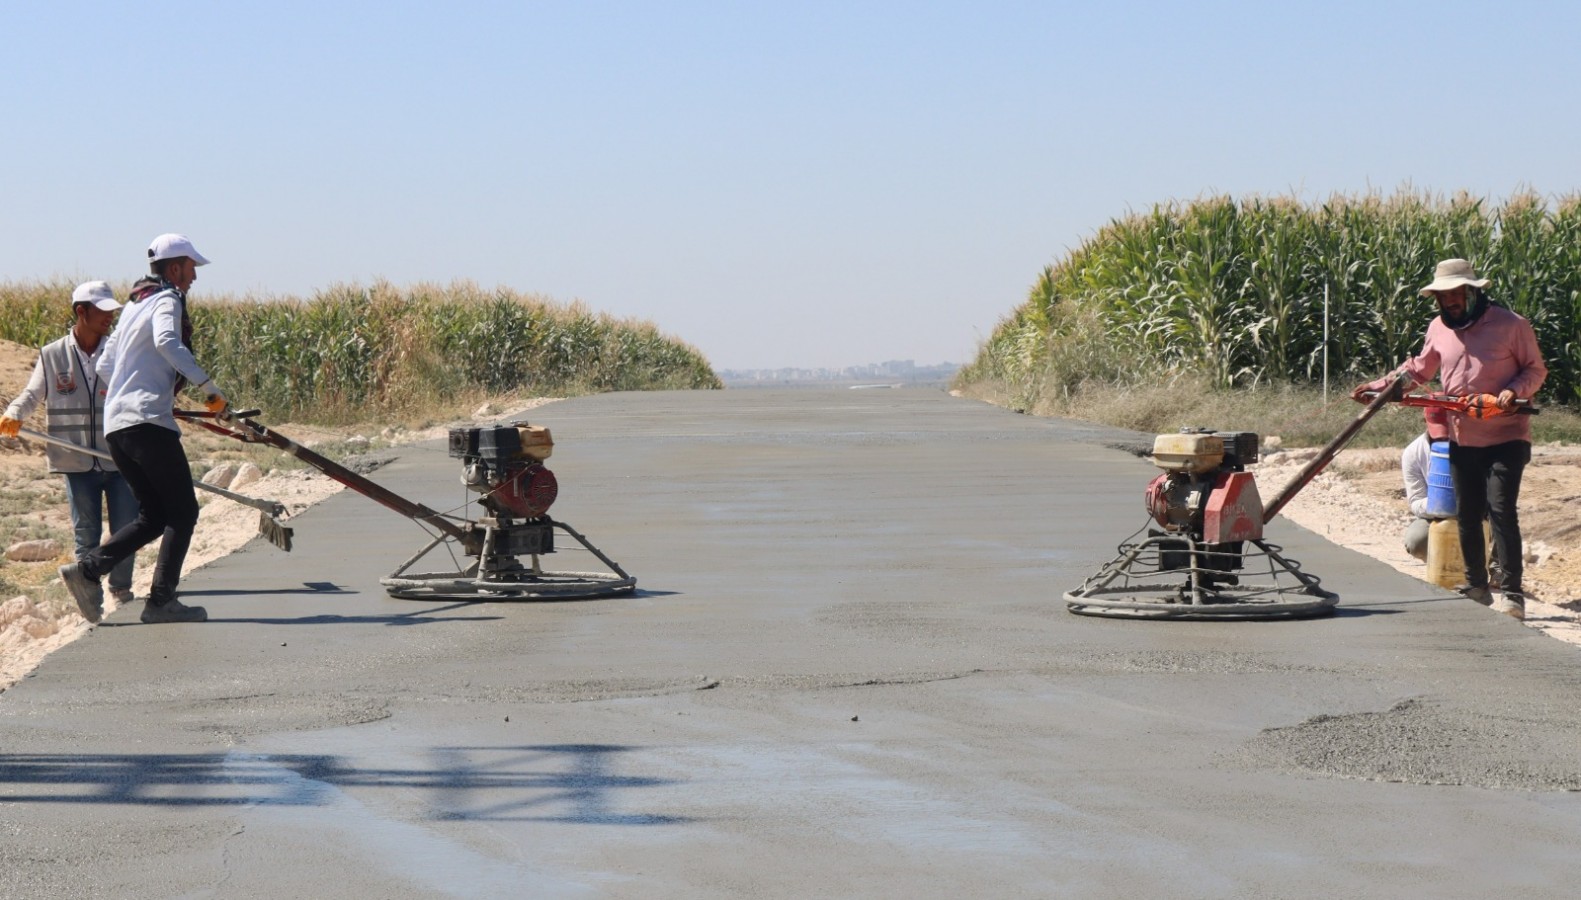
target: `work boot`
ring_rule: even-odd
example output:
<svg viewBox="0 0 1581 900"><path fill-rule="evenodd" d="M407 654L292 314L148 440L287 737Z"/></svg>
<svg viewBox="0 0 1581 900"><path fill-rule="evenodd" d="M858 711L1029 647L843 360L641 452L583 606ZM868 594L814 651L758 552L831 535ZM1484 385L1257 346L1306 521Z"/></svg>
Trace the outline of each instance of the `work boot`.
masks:
<svg viewBox="0 0 1581 900"><path fill-rule="evenodd" d="M204 607L186 606L173 597L160 604L156 604L151 596L146 602L140 618L141 623L149 624L203 622L208 618Z"/></svg>
<svg viewBox="0 0 1581 900"><path fill-rule="evenodd" d="M1520 592L1512 591L1501 591L1492 606L1494 610L1510 616L1518 620L1525 620L1525 611L1524 597Z"/></svg>
<svg viewBox="0 0 1581 900"><path fill-rule="evenodd" d="M81 562L58 567L59 575L74 599L82 616L90 623L98 623L102 620L104 595L101 583L83 572Z"/></svg>
<svg viewBox="0 0 1581 900"><path fill-rule="evenodd" d="M1484 606L1491 606L1493 602L1493 596L1488 587L1484 586L1461 585L1456 588L1457 592Z"/></svg>

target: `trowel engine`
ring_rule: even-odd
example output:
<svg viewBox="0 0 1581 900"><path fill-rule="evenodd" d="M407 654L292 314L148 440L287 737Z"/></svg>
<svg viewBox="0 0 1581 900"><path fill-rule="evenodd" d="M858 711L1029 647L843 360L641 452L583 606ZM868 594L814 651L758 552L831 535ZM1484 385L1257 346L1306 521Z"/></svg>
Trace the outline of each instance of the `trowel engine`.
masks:
<svg viewBox="0 0 1581 900"><path fill-rule="evenodd" d="M1147 512L1167 536L1183 536L1200 545L1197 565L1226 573L1241 568L1243 542L1263 537L1263 506L1253 475L1244 468L1258 461L1259 436L1251 432L1216 432L1206 429L1183 429L1181 433L1157 435L1152 459L1164 471L1145 488L1144 497ZM1162 571L1181 569L1192 565L1190 547L1186 541L1164 541L1160 546Z"/></svg>
<svg viewBox="0 0 1581 900"><path fill-rule="evenodd" d="M558 487L555 475L542 464L552 453L552 440L547 428L522 423L507 426L455 429L450 432L449 455L463 460L462 482L469 490L483 494L478 503L499 518L536 519L545 516L557 497Z"/></svg>

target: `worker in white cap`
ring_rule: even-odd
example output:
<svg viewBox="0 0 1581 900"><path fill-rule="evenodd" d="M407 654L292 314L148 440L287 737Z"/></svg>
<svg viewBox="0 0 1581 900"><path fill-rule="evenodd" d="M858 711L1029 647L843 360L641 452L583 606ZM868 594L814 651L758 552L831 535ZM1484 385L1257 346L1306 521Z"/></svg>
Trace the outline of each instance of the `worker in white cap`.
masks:
<svg viewBox="0 0 1581 900"><path fill-rule="evenodd" d="M23 422L43 403L47 435L102 453L109 452L104 435L105 381L94 371L121 306L107 281L91 281L78 285L71 296L72 324L66 335L44 346L28 383L0 417L0 436L17 437ZM67 498L74 531L75 557L80 561L101 544L106 512L111 533L130 525L140 510L129 485L112 462L51 444L45 449L49 472L65 475ZM121 604L132 602L133 558L125 558L107 573L112 596Z"/></svg>
<svg viewBox="0 0 1581 900"><path fill-rule="evenodd" d="M176 590L199 512L188 463L173 412L177 395L186 384L193 384L204 395L206 408L220 416L228 412L227 399L193 357L190 347L192 331L187 311L187 293L196 278L196 268L209 263L183 234L163 234L153 240L147 252L152 277L138 281L130 295L120 323L97 364L97 373L106 381L105 430L109 450L141 505L139 517L77 563L61 567L60 574L85 618L96 623L102 615L102 576L156 538L161 541L151 589L140 618L143 623L200 622L208 618L203 607L187 607L176 598Z"/></svg>

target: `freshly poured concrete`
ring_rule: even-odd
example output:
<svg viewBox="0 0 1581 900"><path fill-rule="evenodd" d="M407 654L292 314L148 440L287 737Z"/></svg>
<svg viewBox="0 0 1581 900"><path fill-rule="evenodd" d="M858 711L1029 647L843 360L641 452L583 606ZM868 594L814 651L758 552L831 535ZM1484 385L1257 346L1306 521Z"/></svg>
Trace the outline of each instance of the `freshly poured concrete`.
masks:
<svg viewBox="0 0 1581 900"><path fill-rule="evenodd" d="M919 391L733 391L599 396L552 405L531 415L554 430L561 497L554 510L639 578L637 596L589 602L468 604L390 600L377 583L426 540L417 526L357 495L345 493L296 520L298 549L287 557L260 541L188 579L188 601L209 606L207 625L146 627L125 610L0 697L0 897L410 897L1211 896L1215 897L1572 896L1581 860L1581 655L1561 644L1281 522L1271 537L1343 597L1335 619L1260 623L1135 622L1072 617L1060 599L1145 521L1140 495L1154 468L1108 445L1127 436ZM438 444L408 449L375 479L441 510L465 503L455 463ZM579 570L591 560L567 551L552 561Z"/></svg>

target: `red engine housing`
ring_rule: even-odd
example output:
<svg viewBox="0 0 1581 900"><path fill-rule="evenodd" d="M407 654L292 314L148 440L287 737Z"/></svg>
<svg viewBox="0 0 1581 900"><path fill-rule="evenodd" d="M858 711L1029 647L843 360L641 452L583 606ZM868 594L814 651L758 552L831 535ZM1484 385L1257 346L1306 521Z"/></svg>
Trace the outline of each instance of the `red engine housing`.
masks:
<svg viewBox="0 0 1581 900"><path fill-rule="evenodd" d="M1263 521L1262 504L1252 473L1214 471L1195 476L1169 472L1158 476L1144 490L1144 503L1150 516L1160 525L1172 532L1188 534L1195 539L1215 544L1261 538Z"/></svg>
<svg viewBox="0 0 1581 900"><path fill-rule="evenodd" d="M551 471L537 461L518 466L513 465L489 496L503 510L524 518L535 518L545 515L557 498L558 490L557 480Z"/></svg>

